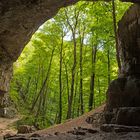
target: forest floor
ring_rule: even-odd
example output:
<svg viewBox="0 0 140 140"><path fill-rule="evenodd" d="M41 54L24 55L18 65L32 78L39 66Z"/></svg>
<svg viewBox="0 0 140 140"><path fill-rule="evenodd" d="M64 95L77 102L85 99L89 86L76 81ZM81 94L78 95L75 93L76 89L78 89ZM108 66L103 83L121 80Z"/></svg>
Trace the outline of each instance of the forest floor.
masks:
<svg viewBox="0 0 140 140"><path fill-rule="evenodd" d="M103 110L104 106L103 104L102 106L87 113L86 113L83 115L79 117L74 119L70 119L66 121L62 124L55 125L49 128L37 131L36 133L39 134L48 134L52 135L57 132L58 133L65 133L74 129L74 128L81 127L86 128L90 128L88 129L92 128L92 125L87 123L86 121L85 121L87 117L93 115L93 113L101 112ZM4 118L0 118L0 140L1 140L1 137L7 134L14 135L18 132L17 131L15 127L14 127L17 121L21 119L21 117L17 116L15 118L11 119Z"/></svg>
<svg viewBox="0 0 140 140"><path fill-rule="evenodd" d="M86 113L84 115L77 118L73 119L67 121L62 124L56 125L46 129L37 131L33 133L29 134L21 134L13 135L13 137L5 138L5 140L47 140L140 140L140 132L121 132L117 133L111 132L107 133L103 131L102 131L98 128L95 127L93 128L92 124L88 124L86 121L87 117L88 117L96 113L101 113L104 109L104 105L103 105L98 108L93 110L93 111ZM18 117L14 119L6 119L0 118L0 131L2 135L7 133L7 132L15 134L16 132L16 130L12 128L13 123L14 123L19 120L19 117ZM1 136L0 139L1 140L3 140Z"/></svg>
<svg viewBox="0 0 140 140"><path fill-rule="evenodd" d="M104 106L106 105L103 105L99 107L87 113L86 113L83 115L79 117L74 119L70 119L63 123L64 124L59 124L43 130L38 131L37 133L40 134L53 134L57 132L58 133L65 133L69 131L71 131L75 128L81 127L84 128L91 129L92 127L92 125L87 123L86 121L87 117L88 117L96 113L99 113L103 111L104 110Z"/></svg>
<svg viewBox="0 0 140 140"><path fill-rule="evenodd" d="M11 119L5 118L0 118L0 137L2 137L4 135L9 134L13 135L17 133L17 131L15 127L14 128L14 123L16 123L19 119L20 121L21 117L17 116L16 117Z"/></svg>

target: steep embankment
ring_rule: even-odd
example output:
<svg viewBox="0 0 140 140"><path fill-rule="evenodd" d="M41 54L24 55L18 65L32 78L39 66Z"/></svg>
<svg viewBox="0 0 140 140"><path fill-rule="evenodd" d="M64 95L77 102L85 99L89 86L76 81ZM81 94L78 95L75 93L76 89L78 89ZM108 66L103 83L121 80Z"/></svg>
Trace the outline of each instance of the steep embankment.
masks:
<svg viewBox="0 0 140 140"><path fill-rule="evenodd" d="M93 114L102 112L104 108L104 105L103 105L99 107L98 108L87 113L77 118L69 120L68 119L65 123L50 127L50 128L38 131L37 133L40 134L53 134L57 132L60 133L65 133L69 131L71 131L75 128L80 127L91 129L92 127L92 125L87 123L86 120L89 116L93 115Z"/></svg>

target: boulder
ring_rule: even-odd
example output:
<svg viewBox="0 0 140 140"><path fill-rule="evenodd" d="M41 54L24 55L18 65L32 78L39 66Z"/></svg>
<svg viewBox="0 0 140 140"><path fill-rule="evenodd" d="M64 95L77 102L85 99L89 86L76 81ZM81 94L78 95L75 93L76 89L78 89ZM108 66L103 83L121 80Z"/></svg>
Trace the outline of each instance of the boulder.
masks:
<svg viewBox="0 0 140 140"><path fill-rule="evenodd" d="M140 79L133 77L129 77L125 78L119 78L113 81L110 85L107 92L107 110L113 110L113 108L126 107L140 107Z"/></svg>
<svg viewBox="0 0 140 140"><path fill-rule="evenodd" d="M118 40L119 54L121 57L121 62L122 66L119 74L119 78L113 81L110 85L107 92L106 113L109 117L106 117L106 123L110 123L112 121L113 115L113 110L114 108L127 107L140 107L140 5L138 4L134 4L127 10L122 18L119 22L118 27Z"/></svg>
<svg viewBox="0 0 140 140"><path fill-rule="evenodd" d="M31 133L36 131L36 128L33 126L24 125L20 125L18 128L18 134L22 134Z"/></svg>
<svg viewBox="0 0 140 140"><path fill-rule="evenodd" d="M140 107L122 107L124 108L120 108L118 111L116 118L116 124L123 125L136 126L140 126Z"/></svg>
<svg viewBox="0 0 140 140"><path fill-rule="evenodd" d="M4 108L0 108L0 117L8 118L11 119L9 118L14 118L16 116L17 112L14 108L10 107L6 107Z"/></svg>
<svg viewBox="0 0 140 140"><path fill-rule="evenodd" d="M98 112L100 113L94 113L94 114L87 117L85 121L89 124L92 124L93 127L98 127L105 122L104 116L103 112Z"/></svg>
<svg viewBox="0 0 140 140"><path fill-rule="evenodd" d="M111 124L103 124L100 128L102 131L107 132L117 132L115 133L124 132L140 132L140 127L136 126L127 126L123 125Z"/></svg>

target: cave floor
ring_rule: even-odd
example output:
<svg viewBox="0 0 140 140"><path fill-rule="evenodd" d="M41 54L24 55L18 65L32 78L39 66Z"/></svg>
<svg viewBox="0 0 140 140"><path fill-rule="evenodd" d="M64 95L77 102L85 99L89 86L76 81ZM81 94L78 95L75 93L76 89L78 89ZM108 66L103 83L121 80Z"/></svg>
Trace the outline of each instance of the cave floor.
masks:
<svg viewBox="0 0 140 140"><path fill-rule="evenodd" d="M111 132L107 133L102 131L97 127L93 127L92 124L89 124L85 121L87 117L92 115L96 113L102 112L104 108L104 105L102 105L102 106L88 113L87 113L80 117L75 119L71 119L62 124L56 125L49 128L48 129L40 130L30 134L16 134L15 136L16 130L11 127L11 125L19 119L18 117L12 120L9 120L9 122L5 119L0 118L0 140L4 140L2 139L9 140L140 140L140 132L118 132L120 133ZM9 133L13 135L12 137L3 138L2 135L8 134L9 136Z"/></svg>

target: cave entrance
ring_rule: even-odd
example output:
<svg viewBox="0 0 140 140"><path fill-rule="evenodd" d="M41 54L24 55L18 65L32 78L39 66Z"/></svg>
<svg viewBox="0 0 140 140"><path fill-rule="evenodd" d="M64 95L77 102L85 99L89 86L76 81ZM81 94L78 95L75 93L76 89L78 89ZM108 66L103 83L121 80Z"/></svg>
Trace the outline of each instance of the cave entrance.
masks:
<svg viewBox="0 0 140 140"><path fill-rule="evenodd" d="M112 8L111 3L102 2L94 3L96 4L81 2L76 5L61 10L56 16L45 23L40 27L32 37L30 41L17 61L14 65L14 75L11 84L11 91L10 95L20 113L24 111L27 116L23 122L30 122L39 127L44 127L63 122L66 119L75 118L92 109L99 106L105 102L106 96L106 91L108 86L113 79L117 78L117 67L115 54L114 37L112 36L114 33L113 29ZM123 6L118 8L122 9L118 16L118 20L121 18L128 6L118 3Z"/></svg>

